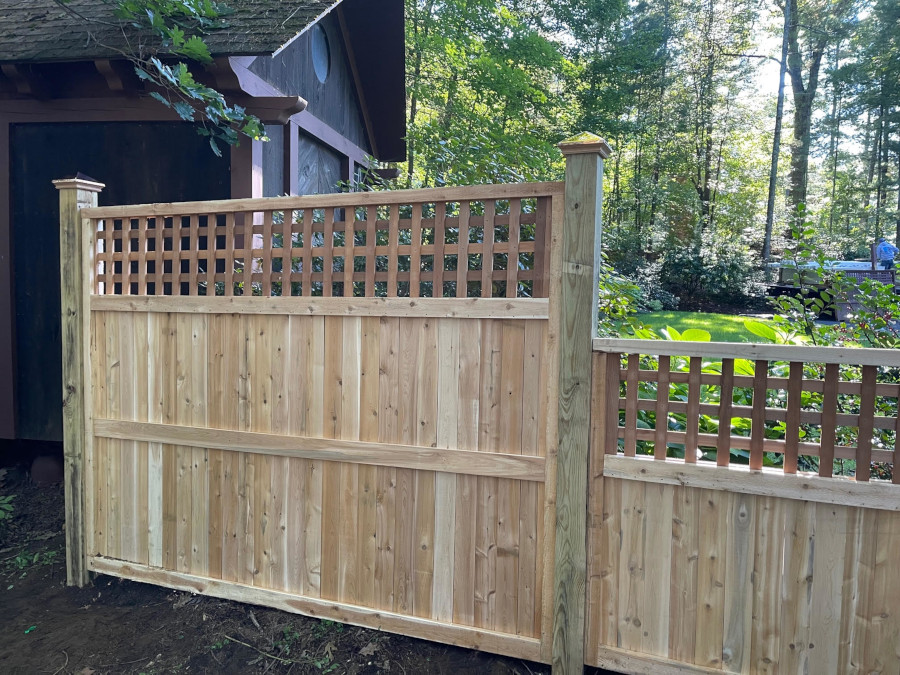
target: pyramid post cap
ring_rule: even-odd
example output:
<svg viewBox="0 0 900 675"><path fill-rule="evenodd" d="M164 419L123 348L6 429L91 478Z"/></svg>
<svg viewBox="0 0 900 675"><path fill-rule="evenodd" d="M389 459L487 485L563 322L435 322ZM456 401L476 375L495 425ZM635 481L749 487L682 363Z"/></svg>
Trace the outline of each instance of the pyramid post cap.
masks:
<svg viewBox="0 0 900 675"><path fill-rule="evenodd" d="M562 141L558 145L563 155L595 153L600 155L604 159L608 158L611 154L611 149L606 140L601 137L589 132L582 132L578 134Z"/></svg>
<svg viewBox="0 0 900 675"><path fill-rule="evenodd" d="M100 182L95 179L80 172L78 172L73 176L51 181L58 190L69 189L79 189L94 192L100 192L105 188L105 184Z"/></svg>

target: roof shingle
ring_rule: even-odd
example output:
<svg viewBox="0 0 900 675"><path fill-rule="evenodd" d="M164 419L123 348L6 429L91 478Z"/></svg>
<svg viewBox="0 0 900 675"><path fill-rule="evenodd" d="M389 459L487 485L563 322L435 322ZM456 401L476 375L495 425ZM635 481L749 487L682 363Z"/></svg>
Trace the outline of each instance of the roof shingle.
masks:
<svg viewBox="0 0 900 675"><path fill-rule="evenodd" d="M0 0L0 62L20 62L75 61L114 57L132 40L142 38L132 29L126 28L114 17L111 5L95 0L71 0L68 11L52 0ZM225 27L210 31L204 38L213 56L271 54L288 42L336 4L336 0L228 0L226 4L233 12L225 17Z"/></svg>

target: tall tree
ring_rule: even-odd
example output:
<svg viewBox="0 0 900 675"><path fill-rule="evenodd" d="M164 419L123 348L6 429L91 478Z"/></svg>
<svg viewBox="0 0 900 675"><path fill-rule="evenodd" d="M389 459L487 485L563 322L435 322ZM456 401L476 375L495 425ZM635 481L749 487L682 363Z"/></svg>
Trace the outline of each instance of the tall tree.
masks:
<svg viewBox="0 0 900 675"><path fill-rule="evenodd" d="M855 0L800 0L785 2L777 1L784 14L788 41L787 70L790 77L793 100L793 140L791 151L789 202L793 216L798 214L807 201L810 150L812 137L812 119L823 57L828 46L844 38L851 27Z"/></svg>
<svg viewBox="0 0 900 675"><path fill-rule="evenodd" d="M779 62L779 79L770 166L769 173L767 205L762 255L763 262L769 263L771 255L771 244L774 221L774 215L779 161L781 145L781 136L783 119L785 78L789 45L789 24L792 13L791 8L792 0L785 0L784 23L782 38L781 54Z"/></svg>

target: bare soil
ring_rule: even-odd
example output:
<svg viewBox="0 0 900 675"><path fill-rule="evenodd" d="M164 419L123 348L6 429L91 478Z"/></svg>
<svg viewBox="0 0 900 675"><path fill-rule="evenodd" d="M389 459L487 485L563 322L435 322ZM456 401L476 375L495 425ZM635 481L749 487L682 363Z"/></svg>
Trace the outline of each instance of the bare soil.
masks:
<svg viewBox="0 0 900 675"><path fill-rule="evenodd" d="M98 575L86 588L66 588L63 522L63 492L60 486L38 488L10 471L0 485L0 495L14 494L12 518L0 523L0 669L5 673L63 675L104 675L108 673L257 673L412 674L424 673L518 675L550 673L545 665L468 650L253 606L177 592L162 588Z"/></svg>

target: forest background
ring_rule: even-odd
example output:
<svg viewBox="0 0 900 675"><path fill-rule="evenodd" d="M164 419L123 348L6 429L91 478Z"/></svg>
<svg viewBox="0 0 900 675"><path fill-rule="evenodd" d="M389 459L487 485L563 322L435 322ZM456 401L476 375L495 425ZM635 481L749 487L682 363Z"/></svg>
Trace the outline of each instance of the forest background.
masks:
<svg viewBox="0 0 900 675"><path fill-rule="evenodd" d="M814 247L832 259L868 258L870 244L880 235L894 241L900 231L900 4L894 0L683 0L407 0L408 159L391 188L561 179L564 165L555 143L585 129L605 136L614 151L606 166L604 206L604 250L614 271L641 287L640 303L649 308L715 309L759 306L765 293L764 261L778 258L794 231L812 231ZM784 71L784 111L779 104L779 76ZM784 140L772 153L776 134Z"/></svg>

